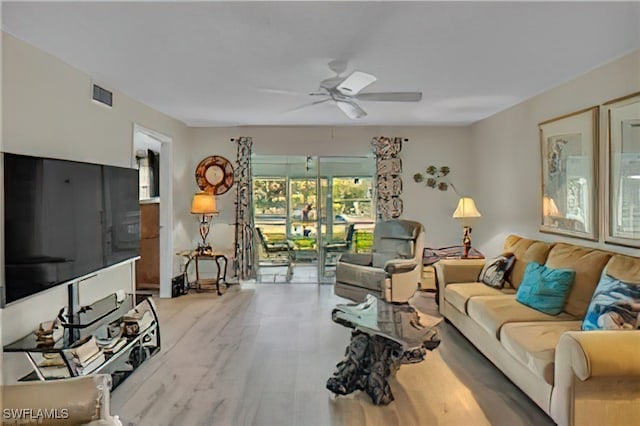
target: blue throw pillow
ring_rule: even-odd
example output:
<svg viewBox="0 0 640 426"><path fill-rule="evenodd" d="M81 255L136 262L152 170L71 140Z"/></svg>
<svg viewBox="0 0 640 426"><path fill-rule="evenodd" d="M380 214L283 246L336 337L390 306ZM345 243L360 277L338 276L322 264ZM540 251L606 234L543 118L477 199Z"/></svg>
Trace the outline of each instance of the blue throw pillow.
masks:
<svg viewBox="0 0 640 426"><path fill-rule="evenodd" d="M518 289L516 296L516 300L521 303L539 311L552 315L556 315L562 312L564 307L565 302L574 280L575 275L575 271L570 269L552 269L534 262L529 262L526 267L523 278Z"/></svg>
<svg viewBox="0 0 640 426"><path fill-rule="evenodd" d="M602 274L586 313L582 326L582 330L619 329L635 329L640 328L639 318L640 304L640 285L630 284L607 275L605 270Z"/></svg>

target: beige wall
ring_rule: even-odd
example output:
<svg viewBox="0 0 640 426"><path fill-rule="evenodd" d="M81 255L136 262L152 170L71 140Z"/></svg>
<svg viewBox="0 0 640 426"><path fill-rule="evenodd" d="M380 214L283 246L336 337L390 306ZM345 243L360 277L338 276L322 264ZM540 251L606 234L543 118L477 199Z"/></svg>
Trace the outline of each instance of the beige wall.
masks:
<svg viewBox="0 0 640 426"><path fill-rule="evenodd" d="M631 254L639 255L639 250L604 244L602 234L599 243L539 233L541 205L541 162L537 123L568 113L599 105L609 100L640 90L640 50L589 72L573 80L539 95L491 117L476 123L471 127L473 142L473 156L475 160L477 173L473 192L484 216L474 230L474 243L488 254L499 254L505 234L513 233L549 241L563 241ZM600 154L604 153L606 138L606 116L600 115ZM604 170L604 161L599 170ZM602 207L602 195L599 203Z"/></svg>
<svg viewBox="0 0 640 426"><path fill-rule="evenodd" d="M198 242L197 221L188 211L192 194L197 188L194 177L194 170L199 161L209 155L221 155L233 162L236 157L236 145L229 140L240 135L253 137L253 153L269 155L363 156L371 152L371 141L374 136L397 136L409 139L402 149L404 218L417 220L425 224L427 245L436 247L457 244L462 235L460 225L451 216L457 202L457 197L453 191L442 192L414 182L412 176L417 172L424 171L429 164L450 166L452 170L451 179L461 192L470 190L473 173L471 165L469 127L347 127L246 127L224 128L193 128L189 144L187 164L176 164L178 168L185 169L184 179L176 183L176 188L188 188L190 190L174 194L176 209L174 213L176 228L183 229L185 233L177 233L174 243L177 249L192 247ZM219 216L213 220L217 223L233 223L235 193L233 189L218 197ZM216 235L212 232L208 240L215 246Z"/></svg>
<svg viewBox="0 0 640 426"><path fill-rule="evenodd" d="M91 77L57 59L9 35L2 33L2 57L3 61L2 96L3 104L10 108L3 108L2 151L20 154L33 155L127 167L131 166L133 147L133 127L134 123L167 135L173 139L175 158L180 161L188 135L188 128L182 123L158 112L114 90L114 107L110 109L91 101ZM60 286L48 291L9 305L2 310L3 344L8 343L30 332L39 322L52 319L60 308L66 305L66 286ZM100 298L118 288L132 289L132 264L127 264L101 273L81 284L80 296L83 303ZM23 372L23 358L6 354L4 366L5 381L10 382ZM0 235L3 234L4 221L0 219ZM4 265L0 264L0 270L4 270Z"/></svg>

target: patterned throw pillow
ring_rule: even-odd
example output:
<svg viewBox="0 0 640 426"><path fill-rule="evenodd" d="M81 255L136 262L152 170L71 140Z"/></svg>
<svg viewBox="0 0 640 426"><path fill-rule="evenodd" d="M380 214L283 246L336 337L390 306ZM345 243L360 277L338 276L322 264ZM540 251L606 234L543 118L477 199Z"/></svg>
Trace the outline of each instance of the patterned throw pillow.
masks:
<svg viewBox="0 0 640 426"><path fill-rule="evenodd" d="M552 315L557 315L563 311L564 305L569 292L574 281L575 271L570 269L553 269L535 262L529 262L526 267L523 278L516 294L516 300L521 303L539 311Z"/></svg>
<svg viewBox="0 0 640 426"><path fill-rule="evenodd" d="M636 329L640 328L640 321L639 317L640 307L640 285L630 284L607 275L605 269L596 288L582 325L582 330L619 329Z"/></svg>
<svg viewBox="0 0 640 426"><path fill-rule="evenodd" d="M478 281L498 289L502 289L504 286L506 278L515 260L514 255L501 255L486 263L479 276Z"/></svg>

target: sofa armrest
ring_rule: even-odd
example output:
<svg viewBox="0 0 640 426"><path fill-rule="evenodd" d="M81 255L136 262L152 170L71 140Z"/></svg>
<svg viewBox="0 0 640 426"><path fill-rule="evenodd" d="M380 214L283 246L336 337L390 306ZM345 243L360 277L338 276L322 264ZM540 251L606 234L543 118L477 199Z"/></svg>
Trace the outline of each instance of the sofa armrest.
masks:
<svg viewBox="0 0 640 426"><path fill-rule="evenodd" d="M440 313L444 315L444 308L445 304L444 299L444 289L448 284L459 283L470 283L477 282L478 276L485 264L485 259L444 259L434 263L434 268L436 272L436 287L437 297Z"/></svg>
<svg viewBox="0 0 640 426"><path fill-rule="evenodd" d="M2 386L3 410L3 424L23 424L26 419L19 419L20 415L25 416L34 415L40 410L49 410L57 415L56 419L48 419L46 424L78 424L123 426L117 416L111 416L109 412L110 408L110 396L111 376L100 374L56 380L27 382ZM4 417L8 414L10 418Z"/></svg>
<svg viewBox="0 0 640 426"><path fill-rule="evenodd" d="M345 253L340 257L339 262L364 266L370 266L372 263L372 255L369 253L362 254L354 253Z"/></svg>
<svg viewBox="0 0 640 426"><path fill-rule="evenodd" d="M640 360L637 354L640 347L640 331L601 330L597 331L573 331L564 333L560 339L556 348L554 374L554 389L551 404L551 412L553 419L561 425L586 424L616 424L635 423L640 416L640 374Z"/></svg>
<svg viewBox="0 0 640 426"><path fill-rule="evenodd" d="M412 271L416 268L417 262L413 259L393 259L386 262L384 266L385 271L390 275L405 273Z"/></svg>
<svg viewBox="0 0 640 426"><path fill-rule="evenodd" d="M478 276L485 264L485 259L444 259L435 263L434 267L436 271L438 283L441 289L445 286L452 283L458 283L477 282Z"/></svg>
<svg viewBox="0 0 640 426"><path fill-rule="evenodd" d="M585 332L578 331L564 333L558 344L556 352L556 363L561 362L570 367L577 378L582 381L595 377L631 376L640 377L640 358L638 358L638 351L640 347L640 331L614 330L595 330Z"/></svg>

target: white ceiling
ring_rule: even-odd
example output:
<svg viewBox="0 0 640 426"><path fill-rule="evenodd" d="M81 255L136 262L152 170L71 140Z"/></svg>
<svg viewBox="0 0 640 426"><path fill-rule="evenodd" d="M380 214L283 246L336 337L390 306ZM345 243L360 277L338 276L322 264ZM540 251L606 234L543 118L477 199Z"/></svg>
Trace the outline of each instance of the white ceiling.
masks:
<svg viewBox="0 0 640 426"><path fill-rule="evenodd" d="M204 2L2 3L2 29L50 53L107 85L192 126L267 125L444 125L473 123L640 47L640 2L613 3L579 2L558 3L494 2ZM307 95L317 89L320 81L333 75L327 65L333 59L348 59L347 73L355 69L374 74L379 79L365 91L423 91L423 101L416 103L358 102L370 115L358 121L348 120L332 102L301 109L294 108L317 99Z"/></svg>

